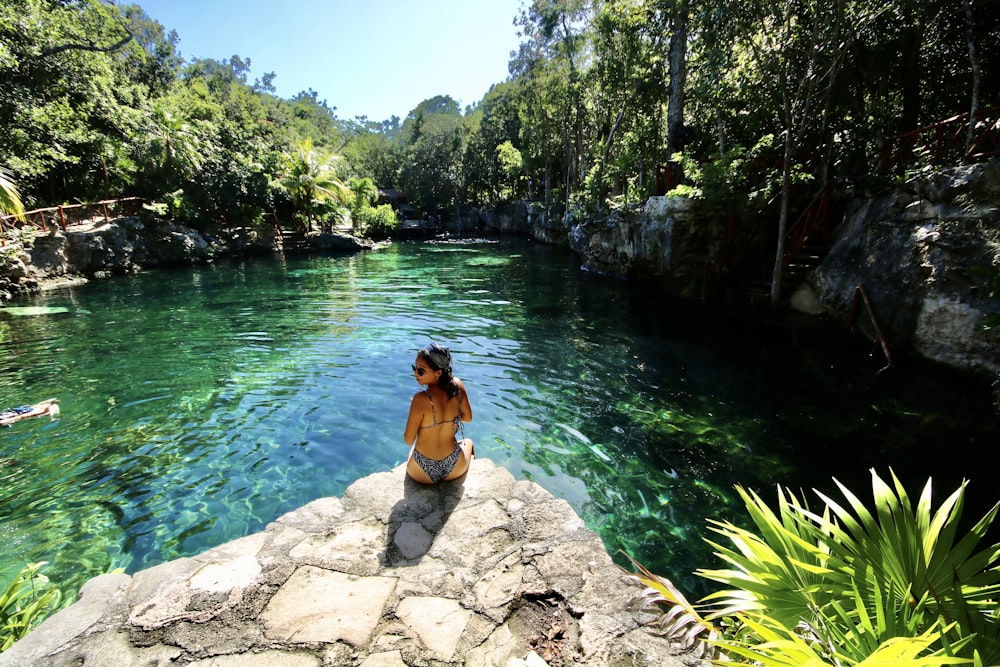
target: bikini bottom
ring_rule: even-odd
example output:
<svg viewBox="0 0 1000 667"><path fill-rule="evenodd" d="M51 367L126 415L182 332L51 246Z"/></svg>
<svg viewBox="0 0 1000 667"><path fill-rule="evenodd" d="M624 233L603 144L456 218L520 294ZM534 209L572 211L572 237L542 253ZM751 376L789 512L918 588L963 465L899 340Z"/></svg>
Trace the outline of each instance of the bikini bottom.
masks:
<svg viewBox="0 0 1000 667"><path fill-rule="evenodd" d="M5 409L0 412L0 418L6 419L22 415L31 412L35 407L28 405Z"/></svg>
<svg viewBox="0 0 1000 667"><path fill-rule="evenodd" d="M413 459L431 480L432 482L436 484L445 479L454 469L462 453L462 449L460 444L456 441L454 451L444 459L438 460L431 459L421 454L414 448L412 455Z"/></svg>

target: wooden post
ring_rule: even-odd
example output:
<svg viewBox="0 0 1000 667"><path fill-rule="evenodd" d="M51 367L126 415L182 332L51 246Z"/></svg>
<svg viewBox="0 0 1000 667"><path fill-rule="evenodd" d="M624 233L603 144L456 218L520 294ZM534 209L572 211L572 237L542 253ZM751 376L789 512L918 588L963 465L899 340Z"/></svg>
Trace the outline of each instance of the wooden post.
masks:
<svg viewBox="0 0 1000 667"><path fill-rule="evenodd" d="M67 227L66 223L65 214L62 206L59 206L58 209L59 219L60 225L63 231L66 231Z"/></svg>

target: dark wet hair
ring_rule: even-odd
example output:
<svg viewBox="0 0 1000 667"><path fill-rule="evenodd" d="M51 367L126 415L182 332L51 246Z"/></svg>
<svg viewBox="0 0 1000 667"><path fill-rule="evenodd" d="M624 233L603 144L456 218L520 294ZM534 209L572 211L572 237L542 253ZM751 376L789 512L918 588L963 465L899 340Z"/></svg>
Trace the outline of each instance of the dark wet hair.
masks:
<svg viewBox="0 0 1000 667"><path fill-rule="evenodd" d="M418 352L418 356L424 360L433 370L440 370L441 374L437 381L438 386L444 390L449 399L455 397L461 392L452 372L450 351L447 346L432 342L427 345Z"/></svg>

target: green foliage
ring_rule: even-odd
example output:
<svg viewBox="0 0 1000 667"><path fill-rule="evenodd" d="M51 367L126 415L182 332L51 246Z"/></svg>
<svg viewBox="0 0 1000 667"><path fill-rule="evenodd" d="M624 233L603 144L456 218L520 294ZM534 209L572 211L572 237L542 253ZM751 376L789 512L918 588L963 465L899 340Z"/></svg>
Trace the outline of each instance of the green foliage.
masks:
<svg viewBox="0 0 1000 667"><path fill-rule="evenodd" d="M518 149L514 147L510 140L507 140L496 147L497 155L510 195L517 191L517 182L523 171L523 161L521 153Z"/></svg>
<svg viewBox="0 0 1000 667"><path fill-rule="evenodd" d="M1000 269L990 266L975 266L970 268L970 272L974 280L985 289L990 299L1000 298ZM984 331L993 331L1000 330L1000 313L987 313L982 318L979 325Z"/></svg>
<svg viewBox="0 0 1000 667"><path fill-rule="evenodd" d="M356 214L365 207L369 207L374 202L378 195L378 189L372 179L366 177L364 178L354 178L349 181L348 186L352 193L353 197L350 208L353 214Z"/></svg>
<svg viewBox="0 0 1000 667"><path fill-rule="evenodd" d="M48 578L41 574L40 570L47 563L42 562L27 565L14 579L0 595L0 652L7 650L60 605L61 593L57 588L49 585Z"/></svg>
<svg viewBox="0 0 1000 667"><path fill-rule="evenodd" d="M356 225L359 229L360 233L374 239L383 239L388 238L398 229L400 222L395 212L390 205L384 204L376 207L366 206L359 211L356 220Z"/></svg>
<svg viewBox="0 0 1000 667"><path fill-rule="evenodd" d="M143 212L153 219L156 220L168 219L173 220L186 220L190 218L189 203L186 199L183 190L178 189L176 191L162 195L159 201L144 203L142 207Z"/></svg>
<svg viewBox="0 0 1000 667"><path fill-rule="evenodd" d="M25 220L24 213L24 208L15 184L10 177L10 173L0 165L0 214L9 215L22 222Z"/></svg>
<svg viewBox="0 0 1000 667"><path fill-rule="evenodd" d="M958 7L895 0L842 3L735 3L712 0L687 5L651 0L531 0L515 18L523 40L510 62L511 76L465 110L447 94L421 101L405 118L343 120L311 88L285 100L275 97L274 72L253 80L249 58L183 60L177 53L178 35L148 17L139 6L89 0L66 2L11 0L0 4L0 157L27 208L59 202L139 194L155 201L181 188L184 194L183 221L196 225L244 225L265 217L315 219L340 213L337 201L274 185L290 175L284 158L307 138L318 153L341 155L337 179L370 179L376 187L402 190L416 210L445 215L457 205L543 195L551 213L601 210L608 201L631 203L653 192L657 172L672 156L664 155L671 81L684 78L683 159L686 177L683 192L735 212L773 198L780 186L781 166L788 163L794 181L862 176L877 164L886 137L968 110L971 87L969 36L977 41L982 101L1000 97L1000 52L990 40L1000 21L976 3L970 25ZM685 72L670 72L671 38L685 24L689 35ZM917 146L914 154L924 167L940 159ZM791 160L783 159L784 137L790 137Z"/></svg>
<svg viewBox="0 0 1000 667"><path fill-rule="evenodd" d="M933 510L929 479L915 506L894 474L891 487L872 471L874 511L838 482L844 503L818 492L824 510L817 514L792 492L778 488L777 510L773 510L755 493L738 488L756 530L746 530L728 522L710 521L712 530L730 543L710 542L728 568L700 571L696 574L728 587L701 600L698 611L680 597L663 595L660 601L679 606L701 624L710 623L720 638L710 640L731 658L762 665L927 665L1000 663L1000 618L996 617L1000 588L1000 544L978 550L1000 507L996 505L964 535L959 534L965 490L964 484ZM648 574L641 580L649 587L651 578Z"/></svg>
<svg viewBox="0 0 1000 667"><path fill-rule="evenodd" d="M684 181L666 194L676 196L687 196L703 200L713 206L731 213L738 213L753 207L761 207L767 201L779 194L778 188L780 173L774 164L769 164L767 157L778 149L775 136L769 134L761 137L750 149L739 146L705 160L700 160L688 153L678 153L672 156L673 161L680 166ZM811 178L804 172L801 164L796 164L792 171L792 181L799 184Z"/></svg>
<svg viewBox="0 0 1000 667"><path fill-rule="evenodd" d="M427 212L436 212L452 206L457 202L462 181L462 155L467 133L465 121L453 99L446 96L438 96L421 102L403 123L402 132L405 158L400 173L400 185L408 193L410 201L417 209Z"/></svg>
<svg viewBox="0 0 1000 667"><path fill-rule="evenodd" d="M350 189L337 178L335 163L338 157L324 154L313 146L311 139L307 138L298 143L293 154L286 157L285 175L280 182L288 192L295 212L303 217L306 230L311 228L313 220L319 216L329 216L337 204L344 204L351 200L352 194Z"/></svg>

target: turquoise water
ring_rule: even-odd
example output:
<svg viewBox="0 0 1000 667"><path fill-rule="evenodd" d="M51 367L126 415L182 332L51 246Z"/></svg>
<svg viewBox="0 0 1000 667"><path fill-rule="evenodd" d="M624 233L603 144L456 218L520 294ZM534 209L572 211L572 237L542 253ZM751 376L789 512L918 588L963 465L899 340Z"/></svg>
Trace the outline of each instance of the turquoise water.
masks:
<svg viewBox="0 0 1000 667"><path fill-rule="evenodd" d="M394 244L385 250L351 256L251 259L124 277L49 292L0 313L0 407L60 397L61 418L24 421L0 432L0 580L6 581L26 562L46 560L50 577L72 591L90 577L119 567L132 572L257 531L280 515L318 497L341 494L355 479L405 461L402 434L409 398L417 388L409 369L416 349L433 339L449 344L473 402L475 421L466 429L478 452L567 500L622 563L619 548L692 590L699 589L691 571L715 563L705 542L707 516L744 520L732 486L738 482L772 497L774 484L829 488L833 474L864 492L869 468L893 466L906 479L922 482L932 472L950 492L964 474L982 491L976 503L992 502L997 434L985 388L926 369L907 368L876 376L862 349L801 331L796 346L787 331L724 317L623 282L584 272L568 251L534 243Z"/></svg>

